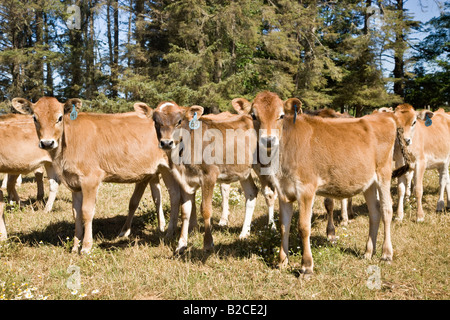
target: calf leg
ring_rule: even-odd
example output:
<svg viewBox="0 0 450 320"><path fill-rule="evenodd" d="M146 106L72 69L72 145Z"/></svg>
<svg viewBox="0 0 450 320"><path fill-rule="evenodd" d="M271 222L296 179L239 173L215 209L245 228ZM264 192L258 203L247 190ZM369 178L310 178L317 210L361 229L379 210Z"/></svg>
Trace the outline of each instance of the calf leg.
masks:
<svg viewBox="0 0 450 320"><path fill-rule="evenodd" d="M36 200L39 202L43 202L44 198L44 186L43 177L44 175L42 167L40 168L39 168L34 172L37 186L37 195Z"/></svg>
<svg viewBox="0 0 450 320"><path fill-rule="evenodd" d="M393 257L393 249L391 241L391 224L393 212L392 207L392 202L390 190L390 174L384 179L379 179L380 181L378 191L380 198L380 204L381 216L383 221L384 229L384 239L382 249L382 255L381 260L392 261Z"/></svg>
<svg viewBox="0 0 450 320"><path fill-rule="evenodd" d="M16 187L16 181L19 175L8 174L7 183L8 200L11 205L13 201L17 203L20 204L20 199L15 187Z"/></svg>
<svg viewBox="0 0 450 320"><path fill-rule="evenodd" d="M222 183L220 184L220 188L222 199L221 207L222 209L222 214L219 222L219 226L225 226L228 224L229 208L229 202L230 184Z"/></svg>
<svg viewBox="0 0 450 320"><path fill-rule="evenodd" d="M425 216L422 205L423 185L423 178L425 170L425 164L423 161L419 161L419 162L416 166L414 174L414 188L416 197L417 205L417 222L425 221L424 220L424 216Z"/></svg>
<svg viewBox="0 0 450 320"><path fill-rule="evenodd" d="M447 181L445 189L446 189L447 197L447 203L446 210L450 211L450 175L447 169L446 174L447 172ZM446 167L447 168L449 167L449 164L447 164Z"/></svg>
<svg viewBox="0 0 450 320"><path fill-rule="evenodd" d="M99 184L96 181L91 183L86 183L82 185L83 196L81 214L82 212L82 221L84 229L84 233L81 252L83 254L87 254L91 251L93 244L93 231L92 224L93 218L95 214L95 205L97 192Z"/></svg>
<svg viewBox="0 0 450 320"><path fill-rule="evenodd" d="M404 201L405 193L407 185L407 179L406 174L399 177L398 176L398 181L397 188L398 198L397 215L396 220L401 221L403 220L404 214Z"/></svg>
<svg viewBox="0 0 450 320"><path fill-rule="evenodd" d="M330 198L325 198L324 201L324 205L327 212L327 229L326 227L327 239L332 242L336 241L335 233L335 229L333 217L334 204L334 200Z"/></svg>
<svg viewBox="0 0 450 320"><path fill-rule="evenodd" d="M154 201L157 213L158 224L158 228L160 232L164 232L165 228L165 219L162 205L161 192L161 187L159 177L159 175L157 175L151 180L150 181L150 185L152 197Z"/></svg>
<svg viewBox="0 0 450 320"><path fill-rule="evenodd" d="M161 175L169 194L171 210L170 208L170 217L166 235L167 238L173 238L177 225L178 218L179 214L181 197L181 189L178 183L174 178L169 170L162 169Z"/></svg>
<svg viewBox="0 0 450 320"><path fill-rule="evenodd" d="M7 239L7 232L5 224L4 215L4 200L2 191L0 189L0 241L3 241Z"/></svg>
<svg viewBox="0 0 450 320"><path fill-rule="evenodd" d="M44 210L45 212L49 212L52 210L53 206L59 187L60 182L55 170L52 165L46 165L45 168L49 181L49 196Z"/></svg>
<svg viewBox="0 0 450 320"><path fill-rule="evenodd" d="M352 203L352 197L351 197L347 199L347 207L348 219L351 220L349 219L354 219L354 215Z"/></svg>
<svg viewBox="0 0 450 320"><path fill-rule="evenodd" d="M250 235L250 231L253 213L255 208L257 195L258 190L255 184L251 175L247 179L239 181L243 188L246 200L245 212L245 216L243 226L241 233L239 237L241 239L245 239Z"/></svg>
<svg viewBox="0 0 450 320"><path fill-rule="evenodd" d="M268 208L268 223L271 230L276 231L276 227L274 219L274 210L275 202L277 195L276 189L271 184L268 180L268 176L264 175L263 174L260 178L261 185L263 196L264 194L266 204Z"/></svg>
<svg viewBox="0 0 450 320"><path fill-rule="evenodd" d="M82 214L81 210L82 208L83 194L80 190L79 192L72 192L72 211L75 222L75 233L73 246L72 251L78 253L80 242L83 236L83 231Z"/></svg>
<svg viewBox="0 0 450 320"><path fill-rule="evenodd" d="M342 199L341 202L341 223L343 226L347 226L348 224L348 210L347 212L348 206L348 199Z"/></svg>
<svg viewBox="0 0 450 320"><path fill-rule="evenodd" d="M380 213L379 202L377 199L377 189L375 183L374 183L364 192L364 196L369 210L369 234L366 246L366 251L364 257L367 259L371 259L376 249L376 242L379 225L381 217Z"/></svg>
<svg viewBox="0 0 450 320"><path fill-rule="evenodd" d="M405 197L409 199L410 198L413 186L412 187L412 182L414 174L414 170L411 170L406 173L406 188Z"/></svg>
<svg viewBox="0 0 450 320"><path fill-rule="evenodd" d="M216 179L216 175L210 173L210 175L206 175L203 179L202 190L202 197L201 210L204 221L204 250L208 251L212 249L214 245L213 241L212 232L211 218L212 212L212 204L213 190L215 185Z"/></svg>
<svg viewBox="0 0 450 320"><path fill-rule="evenodd" d="M311 249L310 240L311 228L312 208L314 200L314 193L305 192L300 195L299 202L299 215L298 228L301 239L302 245L302 254L301 273L306 274L313 274L313 259Z"/></svg>
<svg viewBox="0 0 450 320"><path fill-rule="evenodd" d="M444 198L444 194L446 190L447 192L447 208L450 208L450 194L449 196L450 188L450 179L448 169L448 163L446 163L438 168L439 172L439 183L440 187L439 192L439 198L437 204L436 211L441 213L444 209L445 205Z"/></svg>
<svg viewBox="0 0 450 320"><path fill-rule="evenodd" d="M128 215L126 221L121 230L119 237L128 237L131 232L131 226L132 222L135 212L139 205L141 199L149 182L148 180L143 180L143 181L136 183L134 191L131 198L129 202L129 206ZM83 205L84 207L84 202Z"/></svg>
<svg viewBox="0 0 450 320"><path fill-rule="evenodd" d="M5 174L4 173L2 182L1 187L2 189L6 189L7 187L8 174Z"/></svg>
<svg viewBox="0 0 450 320"><path fill-rule="evenodd" d="M175 251L176 254L182 254L187 247L188 236L189 230L189 223L192 209L195 205L195 192L191 194L187 193L180 187L181 195L181 218L182 220L180 237L178 243L178 245Z"/></svg>
<svg viewBox="0 0 450 320"><path fill-rule="evenodd" d="M280 216L281 242L279 261L279 267L282 268L286 267L288 264L289 240L289 235L293 212L293 203L283 201L280 196L279 200Z"/></svg>

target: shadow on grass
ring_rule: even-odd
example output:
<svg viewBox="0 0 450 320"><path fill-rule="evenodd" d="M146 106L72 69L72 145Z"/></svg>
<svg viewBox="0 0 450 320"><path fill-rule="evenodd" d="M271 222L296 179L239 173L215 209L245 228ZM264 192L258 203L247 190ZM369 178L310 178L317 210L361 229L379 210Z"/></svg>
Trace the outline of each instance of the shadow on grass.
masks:
<svg viewBox="0 0 450 320"><path fill-rule="evenodd" d="M190 235L188 247L182 255L174 255L173 259L179 259L187 263L206 262L211 255L223 259L230 257L241 259L249 258L254 255L261 259L268 267L277 268L281 238L278 224L277 231L273 231L267 227L267 216L263 215L253 220L251 236L244 240L238 239L241 231L241 226L223 227L218 227L218 217L214 217L213 228L213 236L215 240L215 248L211 251L205 252L201 245L194 245L192 239L194 234ZM180 229L180 222L174 238L166 239L164 234L158 230L155 210L150 210L146 212L136 214L133 220L131 235L127 238L117 238L126 219L126 215L118 215L113 217L97 218L93 219L94 242L100 249L113 251L118 250L123 250L132 245L139 244L151 246L158 246L163 242L175 251L178 240ZM74 235L74 221L59 221L46 225L42 230L34 230L28 233L18 233L10 236L16 237L23 243L30 246L37 246L40 241L50 245L65 247L69 252L71 248L69 244ZM301 250L296 226L299 212L295 212L293 217L290 239L290 248L294 248L292 254L299 254ZM335 246L326 239L326 231L323 229L323 235L311 235L311 246L313 250L318 247ZM358 257L359 253L349 247L340 247L338 244L337 249L344 254L350 254ZM204 235L203 224L200 218L199 227L194 232L200 233L202 240ZM226 238L226 241L216 240L220 238ZM169 219L166 215L166 225Z"/></svg>

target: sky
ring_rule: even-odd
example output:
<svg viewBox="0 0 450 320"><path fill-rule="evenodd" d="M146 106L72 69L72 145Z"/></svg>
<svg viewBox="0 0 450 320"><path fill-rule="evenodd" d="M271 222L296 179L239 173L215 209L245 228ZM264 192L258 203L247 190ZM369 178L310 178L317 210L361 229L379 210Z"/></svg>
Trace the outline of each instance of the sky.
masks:
<svg viewBox="0 0 450 320"><path fill-rule="evenodd" d="M440 15L441 8L439 8L438 2L443 2L446 0L407 0L405 4L405 8L407 8L414 19L418 20L425 23L431 19ZM413 38L423 39L427 35L422 32L416 32L413 34Z"/></svg>
<svg viewBox="0 0 450 320"><path fill-rule="evenodd" d="M435 1L437 0L406 0L405 6L415 18L423 22L427 22L432 18L440 14L440 10L437 2L443 2L443 0Z"/></svg>

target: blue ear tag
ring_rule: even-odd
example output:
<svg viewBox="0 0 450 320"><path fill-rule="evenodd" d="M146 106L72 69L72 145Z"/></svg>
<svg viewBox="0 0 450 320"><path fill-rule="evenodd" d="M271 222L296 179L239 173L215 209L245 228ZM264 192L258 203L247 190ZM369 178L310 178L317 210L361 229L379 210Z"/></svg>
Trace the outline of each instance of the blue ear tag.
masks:
<svg viewBox="0 0 450 320"><path fill-rule="evenodd" d="M295 125L297 114L297 105L294 105L294 112L295 110L294 115L293 122Z"/></svg>
<svg viewBox="0 0 450 320"><path fill-rule="evenodd" d="M426 115L425 126L426 126L428 127L432 125L432 121L431 118L428 117L428 115Z"/></svg>
<svg viewBox="0 0 450 320"><path fill-rule="evenodd" d="M197 119L197 112L194 112L194 116L192 120L189 121L189 125L190 129L194 130L199 128L200 127L200 123Z"/></svg>
<svg viewBox="0 0 450 320"><path fill-rule="evenodd" d="M75 120L77 118L78 114L76 110L75 106L74 104L72 110L70 114L70 118L71 120Z"/></svg>

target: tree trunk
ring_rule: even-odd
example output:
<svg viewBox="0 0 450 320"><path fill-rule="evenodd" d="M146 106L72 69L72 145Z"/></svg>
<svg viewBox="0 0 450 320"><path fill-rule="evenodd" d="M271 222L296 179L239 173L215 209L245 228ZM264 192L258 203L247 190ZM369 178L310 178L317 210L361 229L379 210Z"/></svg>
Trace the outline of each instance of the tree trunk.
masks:
<svg viewBox="0 0 450 320"><path fill-rule="evenodd" d="M113 8L114 12L113 16L114 24L114 37L113 56L111 70L111 79L112 89L111 94L112 98L117 98L118 94L118 88L117 90L118 81L119 63L118 65L119 47L119 12L118 1L116 0L113 3Z"/></svg>
<svg viewBox="0 0 450 320"><path fill-rule="evenodd" d="M54 95L53 88L54 87L53 80L53 69L50 61L48 57L46 59L46 69L45 90L45 95L48 96L52 96ZM46 49L49 50L51 41L48 26L48 19L47 14L44 14L44 40L46 45Z"/></svg>
<svg viewBox="0 0 450 320"><path fill-rule="evenodd" d="M395 79L394 82L394 93L402 97L404 96L404 82L405 84L404 76L404 62L405 42L404 31L403 33L402 23L398 23L400 25L396 31L394 50L394 67L393 74ZM396 8L398 13L397 20L403 22L404 14L404 10L403 6L404 2L403 0L397 0Z"/></svg>
<svg viewBox="0 0 450 320"><path fill-rule="evenodd" d="M32 98L36 100L44 95L43 85L44 81L44 67L43 60L40 58L36 59L35 71L32 77L37 80L38 86L33 86L32 94ZM43 50L43 30L44 26L43 17L43 10L36 10L36 30L35 35L36 33L36 38L35 47L39 50Z"/></svg>

